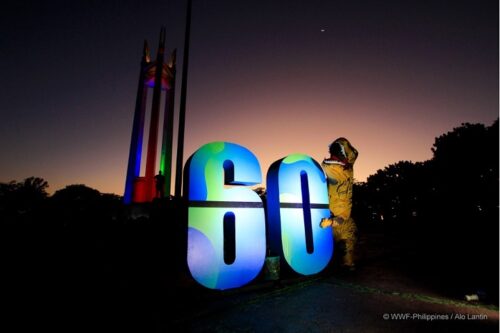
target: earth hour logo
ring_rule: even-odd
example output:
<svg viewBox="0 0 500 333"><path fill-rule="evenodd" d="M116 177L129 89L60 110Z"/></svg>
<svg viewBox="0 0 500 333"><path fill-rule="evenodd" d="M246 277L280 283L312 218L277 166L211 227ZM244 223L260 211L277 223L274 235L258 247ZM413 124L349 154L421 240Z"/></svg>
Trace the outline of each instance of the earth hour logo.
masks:
<svg viewBox="0 0 500 333"><path fill-rule="evenodd" d="M188 160L186 168L189 205L188 212L188 243L187 260L189 269L194 279L207 288L216 289L236 288L248 283L257 276L264 264L267 242L274 253L280 253L290 267L299 274L308 275L318 273L326 267L333 254L333 238L330 228L321 229L319 225L322 218L329 216L327 186L324 174L319 164L307 155L297 154L290 155L272 164L267 175L267 217L260 197L249 187L262 183L262 173L257 157L245 147L233 143L223 142L213 142L200 147ZM234 236L234 240L224 242L224 234L230 230ZM270 239L266 241L266 221L268 225ZM234 252L234 256L228 256L227 252ZM229 251L228 246L232 246L234 251Z"/></svg>

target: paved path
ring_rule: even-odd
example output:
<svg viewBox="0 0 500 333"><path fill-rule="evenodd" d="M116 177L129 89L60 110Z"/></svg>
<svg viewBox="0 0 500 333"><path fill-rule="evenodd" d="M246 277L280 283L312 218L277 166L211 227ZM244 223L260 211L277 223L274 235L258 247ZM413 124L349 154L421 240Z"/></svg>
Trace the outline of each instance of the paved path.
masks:
<svg viewBox="0 0 500 333"><path fill-rule="evenodd" d="M201 301L189 311L174 318L172 329L178 331L201 332L403 332L498 332L498 311L490 307L469 304L448 299L410 293L397 293L357 284L348 283L335 277L322 277L297 280L289 283L285 286L269 286L246 290L230 292L222 296L213 296Z"/></svg>

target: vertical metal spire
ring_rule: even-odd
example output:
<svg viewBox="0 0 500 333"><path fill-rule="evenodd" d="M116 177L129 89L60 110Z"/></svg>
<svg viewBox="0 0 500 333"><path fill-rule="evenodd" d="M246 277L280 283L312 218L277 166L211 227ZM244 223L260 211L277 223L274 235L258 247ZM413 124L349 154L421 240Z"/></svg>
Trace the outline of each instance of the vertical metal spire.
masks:
<svg viewBox="0 0 500 333"><path fill-rule="evenodd" d="M179 122L176 163L175 197L181 198L183 158L184 144L185 121L187 86L188 72L189 50L190 37L191 15L192 0L187 0L186 21L185 36L183 58L182 78L179 114Z"/></svg>
<svg viewBox="0 0 500 333"><path fill-rule="evenodd" d="M169 86L167 87L164 117L163 132L162 147L160 163L160 169L165 178L165 185L164 192L166 196L170 196L172 177L172 151L174 110L175 90L176 80L176 49L174 49L168 62L169 73L167 78L169 81Z"/></svg>
<svg viewBox="0 0 500 333"><path fill-rule="evenodd" d="M146 39L144 41L143 51L143 55L142 60L143 64L146 64L150 62L150 52L148 43Z"/></svg>
<svg viewBox="0 0 500 333"><path fill-rule="evenodd" d="M124 201L127 205L133 201L134 189L134 182L137 177L139 177L142 153L142 146L144 131L145 112L146 108L147 88L145 85L145 75L146 67L150 61L148 42L145 39L144 44L138 86L132 131L131 141L129 154L124 197Z"/></svg>
<svg viewBox="0 0 500 333"><path fill-rule="evenodd" d="M158 138L159 116L162 86L162 78L164 58L165 32L165 28L162 26L160 33L159 44L157 54L157 58L155 62L155 77L153 91L152 107L150 125L148 144L148 150L146 162L146 168L145 177L148 185L147 188L147 195L148 201L155 197L155 187L154 178L156 170L156 159Z"/></svg>

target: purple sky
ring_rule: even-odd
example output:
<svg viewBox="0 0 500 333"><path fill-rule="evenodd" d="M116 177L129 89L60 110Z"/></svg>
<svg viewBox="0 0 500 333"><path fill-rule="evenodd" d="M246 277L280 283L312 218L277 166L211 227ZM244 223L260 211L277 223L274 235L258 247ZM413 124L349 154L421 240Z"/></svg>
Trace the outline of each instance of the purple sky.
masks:
<svg viewBox="0 0 500 333"><path fill-rule="evenodd" d="M491 124L498 116L498 1L221 1L193 0L192 32L186 127L185 159L204 143L220 140L238 143L252 150L260 160L263 176L272 162L292 153L307 153L319 161L326 156L328 144L339 136L346 136L361 153L354 170L356 178L361 181L383 167L401 160L423 161L432 157L431 148L434 138L465 122ZM102 191L123 194L126 167L143 39L147 38L155 55L160 26L167 27L167 49L179 48L179 89L182 57L185 1L75 1L13 1L3 6L0 15L0 98L1 104L0 141L1 156L0 181L21 180L30 176L41 176L49 182L51 192L70 184L82 183Z"/></svg>

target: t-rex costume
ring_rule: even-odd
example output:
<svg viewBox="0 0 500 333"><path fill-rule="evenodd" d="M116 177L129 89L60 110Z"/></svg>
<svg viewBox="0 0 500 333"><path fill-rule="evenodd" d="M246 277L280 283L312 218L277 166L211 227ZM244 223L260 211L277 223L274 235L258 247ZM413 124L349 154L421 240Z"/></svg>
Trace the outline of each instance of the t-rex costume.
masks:
<svg viewBox="0 0 500 333"><path fill-rule="evenodd" d="M354 251L356 240L356 234L357 228L351 216L353 179L353 165L358 155L357 150L344 138L338 138L329 146L330 158L324 160L322 166L327 176L328 185L330 217L322 219L320 226L324 228L329 226L333 226L334 239L336 243L341 242L345 242L345 254L343 258L343 265L350 267L354 267Z"/></svg>

